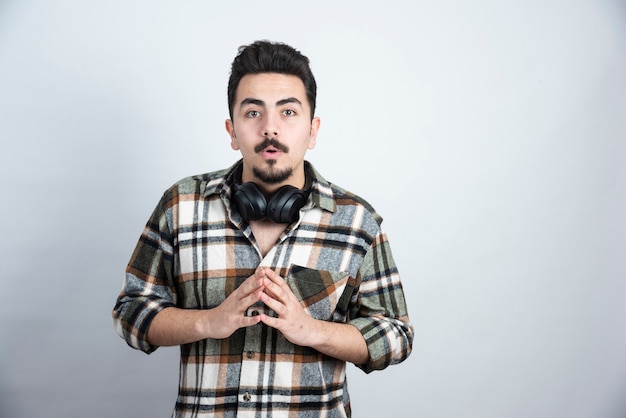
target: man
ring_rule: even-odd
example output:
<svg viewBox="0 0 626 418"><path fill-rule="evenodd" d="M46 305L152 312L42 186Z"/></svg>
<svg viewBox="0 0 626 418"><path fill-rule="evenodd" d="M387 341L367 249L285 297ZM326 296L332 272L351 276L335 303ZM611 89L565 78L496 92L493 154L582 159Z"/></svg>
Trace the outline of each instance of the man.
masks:
<svg viewBox="0 0 626 418"><path fill-rule="evenodd" d="M230 118L225 122L233 150L240 151L243 158L227 169L184 179L167 190L149 220L127 267L124 285L113 312L116 331L133 347L149 353L161 346L181 345L179 394L173 417L227 417L348 417L351 413L345 373L348 361L368 373L403 361L411 351L413 336L400 280L379 215L362 199L325 180L304 157L307 150L314 147L321 120L315 116L316 84L306 56L284 44L260 41L241 48L232 65L228 89Z"/></svg>

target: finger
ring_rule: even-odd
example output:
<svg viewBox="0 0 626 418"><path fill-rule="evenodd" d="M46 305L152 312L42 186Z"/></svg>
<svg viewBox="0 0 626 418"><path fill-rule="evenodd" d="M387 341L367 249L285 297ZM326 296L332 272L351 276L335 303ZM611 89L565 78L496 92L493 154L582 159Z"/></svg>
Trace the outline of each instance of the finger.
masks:
<svg viewBox="0 0 626 418"><path fill-rule="evenodd" d="M285 304L292 303L299 303L297 296L295 294L289 285L280 277L280 283L275 283L270 280L266 280L265 284L264 293L268 294L278 300Z"/></svg>
<svg viewBox="0 0 626 418"><path fill-rule="evenodd" d="M275 312L280 315L284 313L285 312L286 306L283 302L278 299L272 297L265 292L261 294L261 299L264 304Z"/></svg>
<svg viewBox="0 0 626 418"><path fill-rule="evenodd" d="M280 325L280 319L268 315L262 314L258 316L259 320L270 327L278 329Z"/></svg>
<svg viewBox="0 0 626 418"><path fill-rule="evenodd" d="M249 295L257 291L262 290L264 282L264 276L261 272L257 271L253 275L249 277L240 285L238 289L242 293L242 297Z"/></svg>
<svg viewBox="0 0 626 418"><path fill-rule="evenodd" d="M268 269L265 269L265 277L267 277L271 281L279 286L281 286L286 285L286 281L272 270Z"/></svg>
<svg viewBox="0 0 626 418"><path fill-rule="evenodd" d="M257 324L261 321L261 315L256 315L258 316L251 316L247 317L243 316L240 320L240 328L243 327L248 327Z"/></svg>
<svg viewBox="0 0 626 418"><path fill-rule="evenodd" d="M281 300L283 296L285 293L282 288L281 288L276 284L270 280L269 279L265 281L264 288L264 293L265 293L276 299Z"/></svg>
<svg viewBox="0 0 626 418"><path fill-rule="evenodd" d="M266 279L264 283L265 288L271 292L276 298L280 299L292 292L285 280L273 271L271 270L266 270Z"/></svg>
<svg viewBox="0 0 626 418"><path fill-rule="evenodd" d="M240 312L244 312L251 306L260 300L263 294L263 290L260 289L252 293L241 298L237 304L237 310Z"/></svg>

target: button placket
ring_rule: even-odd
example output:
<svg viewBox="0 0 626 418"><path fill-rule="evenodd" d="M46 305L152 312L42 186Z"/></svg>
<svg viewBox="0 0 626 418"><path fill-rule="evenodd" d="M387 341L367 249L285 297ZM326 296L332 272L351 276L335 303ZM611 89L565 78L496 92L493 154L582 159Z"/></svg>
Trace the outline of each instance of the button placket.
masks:
<svg viewBox="0 0 626 418"><path fill-rule="evenodd" d="M256 398L253 391L251 393L250 388L256 388L259 384L260 378L259 373L262 367L258 361L260 357L257 355L260 351L261 347L261 326L258 324L246 328L242 356L239 382L241 391L239 394L239 401L243 403L255 402ZM251 316L258 313L259 306L251 309L247 312Z"/></svg>

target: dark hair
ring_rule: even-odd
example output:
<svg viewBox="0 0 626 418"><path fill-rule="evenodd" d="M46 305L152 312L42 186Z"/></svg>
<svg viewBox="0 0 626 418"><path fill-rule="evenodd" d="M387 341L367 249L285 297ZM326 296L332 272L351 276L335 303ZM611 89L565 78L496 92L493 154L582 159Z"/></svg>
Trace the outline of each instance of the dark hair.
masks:
<svg viewBox="0 0 626 418"><path fill-rule="evenodd" d="M274 43L267 41L257 41L251 44L239 47L239 51L232 64L228 87L228 99L229 113L232 120L236 96L236 92L241 79L247 74L278 73L297 76L302 80L311 110L311 120L314 116L316 100L316 82L309 65L309 59L291 46L281 43Z"/></svg>

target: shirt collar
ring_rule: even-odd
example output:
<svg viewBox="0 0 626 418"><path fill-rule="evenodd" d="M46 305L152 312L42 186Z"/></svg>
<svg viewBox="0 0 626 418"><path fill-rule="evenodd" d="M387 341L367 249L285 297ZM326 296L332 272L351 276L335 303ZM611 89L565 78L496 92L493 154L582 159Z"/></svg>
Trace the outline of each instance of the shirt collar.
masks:
<svg viewBox="0 0 626 418"><path fill-rule="evenodd" d="M315 207L319 207L330 212L335 212L336 206L334 195L331 184L318 173L311 163L305 160L305 169L307 169L312 177L311 191L309 197L309 201L306 206ZM204 192L204 196L219 195L223 197L226 202L230 202L230 197L232 192L234 181L234 173L239 165L243 163L241 159L230 167L217 173L207 183Z"/></svg>

